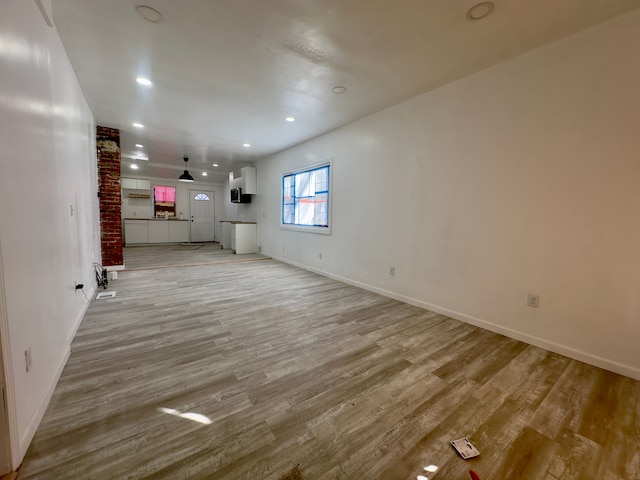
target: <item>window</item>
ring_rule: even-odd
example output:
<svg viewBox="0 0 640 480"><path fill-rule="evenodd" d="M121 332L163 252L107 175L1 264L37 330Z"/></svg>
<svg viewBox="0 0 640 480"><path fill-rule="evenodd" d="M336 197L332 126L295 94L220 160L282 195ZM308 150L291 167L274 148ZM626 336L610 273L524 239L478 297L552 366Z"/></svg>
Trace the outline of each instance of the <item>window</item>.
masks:
<svg viewBox="0 0 640 480"><path fill-rule="evenodd" d="M210 200L209 196L203 193L199 193L194 196L194 200L199 201L208 201Z"/></svg>
<svg viewBox="0 0 640 480"><path fill-rule="evenodd" d="M168 216L169 217L175 217L175 213L176 191L175 187L156 185L154 188L154 213L156 217Z"/></svg>
<svg viewBox="0 0 640 480"><path fill-rule="evenodd" d="M330 212L329 206L330 170L330 164L317 167L284 174L282 178L282 226L306 229L310 231L318 231L329 234Z"/></svg>

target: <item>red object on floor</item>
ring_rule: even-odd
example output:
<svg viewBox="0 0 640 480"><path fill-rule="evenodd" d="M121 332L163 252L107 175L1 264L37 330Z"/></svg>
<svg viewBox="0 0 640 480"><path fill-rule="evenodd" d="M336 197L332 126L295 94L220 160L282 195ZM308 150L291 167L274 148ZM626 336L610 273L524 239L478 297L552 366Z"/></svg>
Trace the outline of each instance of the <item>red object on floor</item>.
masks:
<svg viewBox="0 0 640 480"><path fill-rule="evenodd" d="M475 480L480 480L480 478L478 474L471 470L469 472L472 479Z"/></svg>

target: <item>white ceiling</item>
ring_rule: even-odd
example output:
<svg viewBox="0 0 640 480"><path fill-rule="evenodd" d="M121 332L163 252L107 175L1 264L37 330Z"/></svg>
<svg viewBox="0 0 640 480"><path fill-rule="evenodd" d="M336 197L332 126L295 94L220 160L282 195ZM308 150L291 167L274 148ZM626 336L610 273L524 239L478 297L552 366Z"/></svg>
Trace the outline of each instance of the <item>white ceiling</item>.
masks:
<svg viewBox="0 0 640 480"><path fill-rule="evenodd" d="M469 21L465 12L478 1L465 0L52 0L54 20L98 125L120 128L123 158L123 174L129 172L152 177L177 178L183 168L183 155L189 156L189 171L200 181L221 183L229 172L379 110L522 53L639 7L640 0L495 0L495 11L483 20ZM164 15L162 23L150 23L136 13L135 6L149 5ZM136 172L129 170L136 143L144 144L149 162L136 162L141 168ZM154 82L151 88L136 84L135 77L146 76ZM341 96L331 91L337 85L348 88ZM133 121L146 125L144 129L133 128ZM296 122L285 122L286 115L296 117Z"/></svg>

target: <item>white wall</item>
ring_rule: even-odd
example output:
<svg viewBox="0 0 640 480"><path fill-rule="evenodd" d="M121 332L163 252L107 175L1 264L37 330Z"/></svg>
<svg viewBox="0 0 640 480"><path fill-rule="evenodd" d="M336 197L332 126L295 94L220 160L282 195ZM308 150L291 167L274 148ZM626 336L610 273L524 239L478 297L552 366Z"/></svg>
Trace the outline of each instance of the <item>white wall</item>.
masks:
<svg viewBox="0 0 640 480"><path fill-rule="evenodd" d="M6 302L6 316L2 330L3 339L5 360L10 392L9 400L14 420L14 463L20 462L40 421L69 353L69 346L88 304L82 293L75 291L74 282L83 283L86 294L91 297L96 284L91 262L100 261L95 134L94 121L55 29L47 27L34 1L5 0L0 18L0 190L0 240ZM31 349L32 369L26 373L25 352Z"/></svg>
<svg viewBox="0 0 640 480"><path fill-rule="evenodd" d="M640 379L640 352L637 346L640 331L640 137L637 130L640 123L640 12L635 12L493 67L373 115L258 163L258 195L254 196L260 243L265 253L452 316ZM327 159L333 158L332 236L284 231L279 228L281 172ZM540 308L526 307L527 292L541 295Z"/></svg>

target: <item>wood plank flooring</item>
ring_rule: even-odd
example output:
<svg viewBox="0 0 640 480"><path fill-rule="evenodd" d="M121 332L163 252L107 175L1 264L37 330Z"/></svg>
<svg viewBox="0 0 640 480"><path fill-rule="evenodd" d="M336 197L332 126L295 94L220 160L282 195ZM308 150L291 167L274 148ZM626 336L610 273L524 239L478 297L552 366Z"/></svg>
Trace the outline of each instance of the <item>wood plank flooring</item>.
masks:
<svg viewBox="0 0 640 480"><path fill-rule="evenodd" d="M487 479L640 479L640 382L396 301L278 262L220 253L213 264L190 266L146 264L142 257L153 257L146 248L126 250L126 263L137 269L122 271L108 289L118 291L114 299L93 301L73 343L71 356L20 471L19 479L244 479L275 480L299 463L306 480L362 479L415 480L419 474L435 480L467 479L470 467ZM448 441L466 436L479 448L481 456L466 461L457 456ZM169 247L153 247L159 256L172 257ZM196 256L186 259L189 264L207 263ZM439 468L435 474L423 470L431 464Z"/></svg>

